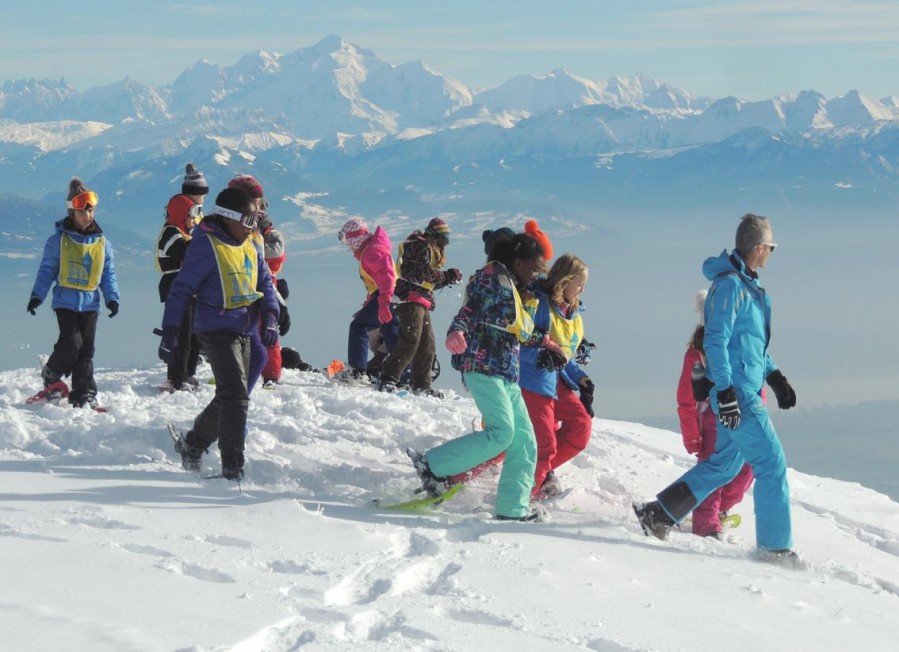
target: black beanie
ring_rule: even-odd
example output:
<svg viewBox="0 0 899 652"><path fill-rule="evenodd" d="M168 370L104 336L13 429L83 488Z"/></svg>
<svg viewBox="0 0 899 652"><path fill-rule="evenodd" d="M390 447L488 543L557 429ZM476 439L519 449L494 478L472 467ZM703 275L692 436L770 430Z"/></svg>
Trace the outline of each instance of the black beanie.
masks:
<svg viewBox="0 0 899 652"><path fill-rule="evenodd" d="M485 230L482 234L482 239L484 243L484 252L489 256L493 247L500 242L509 240L515 236L515 232L510 228L506 227L502 227L495 230Z"/></svg>
<svg viewBox="0 0 899 652"><path fill-rule="evenodd" d="M251 196L243 190L235 188L226 188L217 195L213 212L215 215L215 208L219 207L242 214L247 213L249 210L253 200Z"/></svg>
<svg viewBox="0 0 899 652"><path fill-rule="evenodd" d="M196 195L203 196L209 193L209 188L203 173L197 169L193 163L186 164L186 171L182 187L182 194L189 195Z"/></svg>

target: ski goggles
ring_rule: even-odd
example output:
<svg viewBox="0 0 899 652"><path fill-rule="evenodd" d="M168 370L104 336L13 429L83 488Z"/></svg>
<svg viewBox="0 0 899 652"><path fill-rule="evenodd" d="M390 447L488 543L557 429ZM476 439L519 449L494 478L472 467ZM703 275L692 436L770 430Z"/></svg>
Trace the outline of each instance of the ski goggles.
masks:
<svg viewBox="0 0 899 652"><path fill-rule="evenodd" d="M259 211L252 211L247 213L243 213L229 209L216 205L214 208L214 214L239 222L245 229L251 230L256 228L260 219L264 217L266 213Z"/></svg>
<svg viewBox="0 0 899 652"><path fill-rule="evenodd" d="M98 196L96 192L91 191L87 191L77 195L67 202L67 208L75 210L84 210L89 206L96 207L98 203Z"/></svg>
<svg viewBox="0 0 899 652"><path fill-rule="evenodd" d="M188 210L188 217L190 221L196 222L202 220L204 216L202 210L203 207L202 204L195 204Z"/></svg>
<svg viewBox="0 0 899 652"><path fill-rule="evenodd" d="M368 230L364 229L358 229L360 230L351 231L347 232L339 231L337 235L339 241L343 243L358 237L368 234Z"/></svg>

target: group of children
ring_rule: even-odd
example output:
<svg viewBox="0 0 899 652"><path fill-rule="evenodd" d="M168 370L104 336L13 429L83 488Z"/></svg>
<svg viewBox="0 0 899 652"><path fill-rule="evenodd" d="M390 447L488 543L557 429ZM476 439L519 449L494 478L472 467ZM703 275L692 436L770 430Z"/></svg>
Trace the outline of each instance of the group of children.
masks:
<svg viewBox="0 0 899 652"><path fill-rule="evenodd" d="M585 448L591 435L593 384L574 359L584 340L579 301L589 276L586 264L574 255L562 255L546 274L546 262L553 258L551 243L532 219L521 234L506 228L484 232L486 265L474 273L467 285L463 305L451 323L445 345L482 415L483 427L422 454L412 449L408 451L425 490L436 496L455 482L464 481L490 464L502 462L496 501L496 517L503 520L534 519L536 512L529 507L535 499L560 493L561 486L553 471ZM436 345L430 313L434 308L434 290L462 281L460 269L444 269L451 230L441 218L433 218L423 230L412 231L400 245L394 261L388 236L379 226L372 234L363 220L354 218L347 221L337 235L360 263L359 272L367 291L365 302L350 323L347 378L360 379L366 375L368 331L379 329L388 351L373 381L380 391L393 392L405 367L410 367L410 385L414 393L443 397L430 386Z"/></svg>
<svg viewBox="0 0 899 652"><path fill-rule="evenodd" d="M566 252L546 269L554 254L549 239L531 219L520 234L506 227L482 234L488 260L468 280L463 303L448 327L445 345L482 415L482 427L425 452L408 451L424 489L435 496L491 464L502 463L496 498L496 518L506 520L533 520L539 517L533 501L562 492L555 470L587 447L592 428L594 384L575 359L587 347L579 303L590 274L583 260ZM271 224L261 183L247 174L233 178L204 218L203 207L209 188L201 171L188 163L181 191L169 200L157 245L160 299L165 305L158 356L167 364L167 391L195 389L200 350L212 368L216 395L174 445L186 469L199 470L203 453L218 440L224 478L242 478L249 395L261 377L266 387L280 382L282 359L279 339L290 327L287 281L278 278L286 257L283 237ZM371 380L381 392L395 392L405 371L413 393L442 397L431 385L437 345L431 318L436 290L463 281L459 268L445 268L451 229L437 216L400 242L394 258L389 237L380 226L371 232L362 218L348 219L337 235L358 261L367 297L349 326L346 377ZM33 315L52 287L60 336L41 373L47 398L66 397L75 406L98 408L93 371L94 339L101 295L113 318L120 308L113 250L93 216L99 198L78 179L70 181L66 215L47 242L27 309ZM703 461L715 452L716 418L708 403L710 384L704 377L703 325L698 325L685 355L677 396L685 448ZM753 479L748 463L731 483L711 494L694 512L693 531L703 536L720 536L719 516L739 501ZM377 330L386 351L375 371L368 364L370 332ZM62 379L72 375L71 391Z"/></svg>

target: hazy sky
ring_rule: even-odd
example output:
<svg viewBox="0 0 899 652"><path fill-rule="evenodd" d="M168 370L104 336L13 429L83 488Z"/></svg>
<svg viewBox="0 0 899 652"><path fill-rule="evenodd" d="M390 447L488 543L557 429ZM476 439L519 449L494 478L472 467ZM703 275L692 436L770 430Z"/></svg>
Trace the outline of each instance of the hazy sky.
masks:
<svg viewBox="0 0 899 652"><path fill-rule="evenodd" d="M82 3L47 0L7 7L0 29L0 83L14 78L63 78L81 90L131 77L149 84L169 84L186 68L201 58L226 67L246 54L261 49L285 54L313 44L328 34L337 34L394 64L421 59L438 71L456 78L474 90L494 87L519 74L541 75L560 67L592 80L639 72L701 95L736 95L750 100L811 88L831 98L853 89L874 98L899 94L899 3L894 0L803 0L733 1L657 0L566 1L522 0L511 2L472 0L361 1L331 0L312 2L300 0L162 2L93 0Z"/></svg>

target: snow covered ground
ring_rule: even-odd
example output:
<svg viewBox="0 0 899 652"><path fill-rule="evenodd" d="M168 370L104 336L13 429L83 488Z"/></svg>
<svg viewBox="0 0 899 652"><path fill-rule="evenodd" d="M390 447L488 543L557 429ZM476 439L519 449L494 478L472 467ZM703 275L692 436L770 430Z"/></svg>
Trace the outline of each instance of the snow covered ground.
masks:
<svg viewBox="0 0 899 652"><path fill-rule="evenodd" d="M643 536L630 508L631 500L646 500L691 464L677 434L630 423L596 420L590 448L559 472L571 494L548 505L551 521L543 524L499 523L491 519L496 476L488 472L436 511L411 514L383 512L373 507L372 499L405 500L417 483L403 450L410 445L423 449L467 431L478 416L472 400L451 393L447 400L394 396L334 385L318 374L287 371L282 387L253 394L245 483L197 479L179 469L165 425L169 418L185 428L215 390L207 384L197 393L159 394L163 366L97 372L105 414L49 405L23 406L40 382L36 370L0 372L0 560L0 640L5 650L265 650L596 650L895 650L899 629L899 505L860 485L790 472L796 546L812 568L799 572L755 561L751 495L738 509L744 521L725 544L676 531L667 543ZM217 451L207 457L210 472L218 471Z"/></svg>

